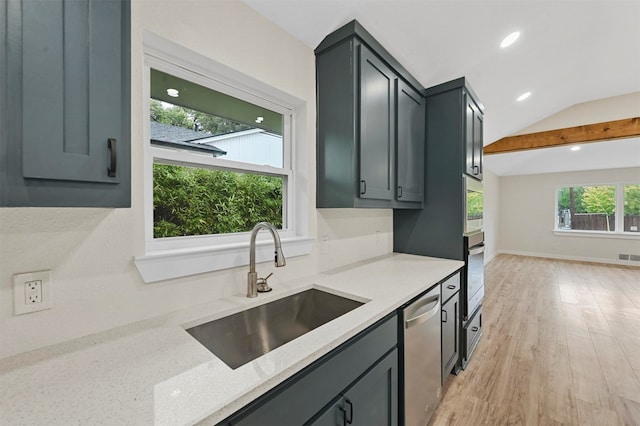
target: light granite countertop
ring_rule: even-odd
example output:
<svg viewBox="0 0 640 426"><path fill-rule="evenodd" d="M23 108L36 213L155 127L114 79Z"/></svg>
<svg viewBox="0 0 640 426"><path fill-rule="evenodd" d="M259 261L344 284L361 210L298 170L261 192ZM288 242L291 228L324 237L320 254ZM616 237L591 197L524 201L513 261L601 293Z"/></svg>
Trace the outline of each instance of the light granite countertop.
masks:
<svg viewBox="0 0 640 426"><path fill-rule="evenodd" d="M0 361L0 425L126 425L160 425L215 424L376 322L408 301L463 266L464 262L401 254L393 254L376 260L362 262L314 276L281 284L271 292L252 299L239 295L196 306L159 317L8 358ZM234 370L229 367L189 335L186 328L247 309L309 288L317 288L365 302L362 306Z"/></svg>

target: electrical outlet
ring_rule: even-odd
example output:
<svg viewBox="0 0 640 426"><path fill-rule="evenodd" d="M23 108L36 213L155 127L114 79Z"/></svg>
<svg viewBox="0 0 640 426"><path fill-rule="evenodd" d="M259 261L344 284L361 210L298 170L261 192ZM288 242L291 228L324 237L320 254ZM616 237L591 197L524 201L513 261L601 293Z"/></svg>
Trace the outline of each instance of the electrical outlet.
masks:
<svg viewBox="0 0 640 426"><path fill-rule="evenodd" d="M52 289L52 275L50 270L42 271L13 275L14 291L14 315L20 315L53 308Z"/></svg>
<svg viewBox="0 0 640 426"><path fill-rule="evenodd" d="M25 283L25 304L42 303L42 280L36 280L34 281L29 281Z"/></svg>

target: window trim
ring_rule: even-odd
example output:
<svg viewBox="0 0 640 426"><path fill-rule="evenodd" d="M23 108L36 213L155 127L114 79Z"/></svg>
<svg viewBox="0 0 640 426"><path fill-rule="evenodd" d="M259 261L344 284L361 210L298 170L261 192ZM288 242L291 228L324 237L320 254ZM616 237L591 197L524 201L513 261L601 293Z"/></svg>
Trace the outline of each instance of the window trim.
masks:
<svg viewBox="0 0 640 426"><path fill-rule="evenodd" d="M553 234L557 236L570 236L596 238L610 238L633 239L640 239L640 232L627 232L617 230L621 225L624 230L624 185L635 185L639 183L627 182L611 182L609 183L589 183L556 185L555 190L554 199ZM615 186L615 199L616 205L615 216L616 230L612 231L582 230L565 230L558 227L557 213L559 197L559 192L561 188L576 187L586 187L589 186Z"/></svg>
<svg viewBox="0 0 640 426"><path fill-rule="evenodd" d="M308 236L308 195L304 184L308 179L308 162L306 158L305 123L306 103L299 99L206 57L145 30L143 36L142 114L144 154L143 166L144 256L135 256L134 261L143 279L147 283L246 265L249 261L249 232L233 234L179 237L153 239L153 165L156 160L165 163L216 168L244 172L249 171L283 177L286 185L283 200L283 230L279 231L284 253L287 258L309 254L314 240ZM151 145L149 125L150 91L150 72L152 68L175 75L283 114L284 120L283 132L290 141L283 143L283 169L226 160L208 155ZM270 236L263 232L258 234L256 258L259 263L273 258L273 248Z"/></svg>

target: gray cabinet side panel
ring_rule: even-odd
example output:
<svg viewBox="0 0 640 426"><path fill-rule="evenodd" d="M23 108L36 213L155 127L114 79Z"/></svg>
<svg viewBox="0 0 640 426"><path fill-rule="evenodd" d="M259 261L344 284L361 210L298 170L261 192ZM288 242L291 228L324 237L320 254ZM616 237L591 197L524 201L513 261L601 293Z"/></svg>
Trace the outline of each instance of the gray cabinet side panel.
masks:
<svg viewBox="0 0 640 426"><path fill-rule="evenodd" d="M317 103L317 207L352 207L357 193L355 155L355 80L353 67L354 41L347 41L316 56Z"/></svg>
<svg viewBox="0 0 640 426"><path fill-rule="evenodd" d="M463 214L462 159L464 154L463 143L463 110L461 90L453 90L428 98L426 104L426 121L427 143L425 149L425 196L424 209L419 211L405 210L394 210L394 251L398 252L463 260Z"/></svg>
<svg viewBox="0 0 640 426"><path fill-rule="evenodd" d="M5 196L4 182L6 181L6 167L7 156L6 149L7 129L7 71L6 64L7 46L6 42L7 30L7 0L0 0L0 207L6 203Z"/></svg>

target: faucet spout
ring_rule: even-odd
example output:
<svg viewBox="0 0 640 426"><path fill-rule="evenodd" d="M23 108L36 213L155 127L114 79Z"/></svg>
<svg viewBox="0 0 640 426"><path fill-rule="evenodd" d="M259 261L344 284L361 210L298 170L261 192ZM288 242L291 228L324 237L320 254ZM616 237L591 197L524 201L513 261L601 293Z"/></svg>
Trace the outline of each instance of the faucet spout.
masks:
<svg viewBox="0 0 640 426"><path fill-rule="evenodd" d="M286 261L282 251L280 238L274 226L268 222L260 222L255 225L251 233L250 242L250 258L247 285L247 297L257 297L257 284L258 278L255 269L255 265L256 237L258 232L262 229L266 229L271 233L275 247L275 253L274 262L276 267L282 267L286 265Z"/></svg>

